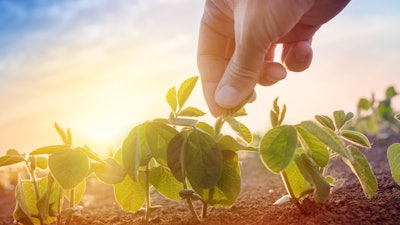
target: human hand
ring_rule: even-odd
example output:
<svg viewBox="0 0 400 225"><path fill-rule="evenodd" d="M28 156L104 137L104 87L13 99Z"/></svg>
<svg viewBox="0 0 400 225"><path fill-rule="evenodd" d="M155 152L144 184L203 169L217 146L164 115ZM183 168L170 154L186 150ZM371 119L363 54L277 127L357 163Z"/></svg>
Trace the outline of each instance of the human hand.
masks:
<svg viewBox="0 0 400 225"><path fill-rule="evenodd" d="M198 51L198 65L202 83L204 96L211 112L215 117L224 114L227 109L235 107L251 94L257 83L264 86L271 85L286 77L286 70L299 72L308 68L311 63L312 57L311 41L313 36L320 26L330 20L346 6L350 0L207 0L200 28ZM273 62L275 46L278 42L283 44L281 63Z"/></svg>

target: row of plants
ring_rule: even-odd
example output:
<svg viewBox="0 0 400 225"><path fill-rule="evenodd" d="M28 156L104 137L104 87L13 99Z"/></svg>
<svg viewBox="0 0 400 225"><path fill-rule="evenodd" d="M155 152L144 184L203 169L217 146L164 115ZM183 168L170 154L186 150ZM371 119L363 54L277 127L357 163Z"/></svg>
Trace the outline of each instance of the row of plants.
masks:
<svg viewBox="0 0 400 225"><path fill-rule="evenodd" d="M148 121L133 127L120 147L111 158L103 159L87 146L74 147L70 129L64 130L57 124L54 125L62 140L61 144L42 147L27 154L12 149L0 158L0 167L23 163L26 170L26 175L21 174L15 189L16 205L13 217L16 221L25 225L56 223L57 225L70 223L76 213L82 210L80 203L86 187L86 179L93 174L101 181L114 187L115 199L124 210L135 212L143 209L145 219L149 220L152 212L161 206L153 204L149 190L153 188L166 198L175 201L185 201L192 216L199 221L207 216L208 207L230 207L240 195L241 179L238 151L248 151L257 152L267 169L280 175L288 194L277 200L276 205L291 201L304 213L302 202L306 197L318 202L324 202L329 199L331 187L335 184L334 178L326 175L325 170L332 158L339 157L349 166L357 177L366 197L371 198L377 190L377 182L368 162L359 148L370 148L371 144L366 136L356 130L351 122L355 114L342 111L333 111L333 116L317 115L315 121L304 121L295 125L287 125L283 123L287 106L278 106L278 98L274 101L270 116L272 128L264 135L259 143L253 142L253 134L239 119L247 114L243 107L247 100L237 107L228 111L225 115L218 117L213 125L198 120L206 113L195 107L185 106L199 77L191 77L183 82L178 88L173 87L168 90L166 99L171 109L169 116ZM400 144L394 144L388 152L394 178L399 182L400 160ZM227 126L236 133L235 137L222 133L223 126ZM193 204L202 204L202 209L197 211Z"/></svg>

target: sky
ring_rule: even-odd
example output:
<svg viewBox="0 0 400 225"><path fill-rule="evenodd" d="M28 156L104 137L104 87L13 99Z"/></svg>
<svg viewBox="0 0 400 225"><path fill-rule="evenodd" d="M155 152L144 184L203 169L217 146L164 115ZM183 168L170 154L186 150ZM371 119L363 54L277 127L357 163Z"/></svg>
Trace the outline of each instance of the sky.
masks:
<svg viewBox="0 0 400 225"><path fill-rule="evenodd" d="M131 128L145 121L169 115L169 109L164 96L170 87L178 85L186 78L197 75L196 56L198 30L204 4L203 0L95 0L28 0L24 1L0 0L0 154L11 148L24 152L28 152L45 145L60 144L61 140L54 128L54 121L64 128L70 128L73 136L73 143L77 146L87 145L100 154L104 154L110 149L118 149ZM270 87L256 87L257 101L246 106L249 116L239 119L255 132L265 133L270 126L268 114L274 99L279 96L279 102L287 105L286 123L295 123L313 118L316 114L330 114L335 110L341 109L354 112L359 98L370 97L373 91L377 98L382 98L387 87L393 85L400 91L400 75L398 71L400 59L400 1L388 0L381 4L374 0L353 0L342 12L318 31L313 40L314 59L310 68L302 73L289 73L286 79ZM207 112L199 83L188 103ZM400 97L396 97L393 103L395 108L400 109ZM207 114L202 120L213 123L214 119Z"/></svg>

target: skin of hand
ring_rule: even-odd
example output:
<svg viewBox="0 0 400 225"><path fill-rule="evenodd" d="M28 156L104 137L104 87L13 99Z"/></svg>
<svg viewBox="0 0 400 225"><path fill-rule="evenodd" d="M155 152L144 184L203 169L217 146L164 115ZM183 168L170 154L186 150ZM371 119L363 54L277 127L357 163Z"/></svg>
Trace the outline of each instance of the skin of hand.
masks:
<svg viewBox="0 0 400 225"><path fill-rule="evenodd" d="M286 77L287 70L299 72L308 68L311 63L312 57L311 43L313 36L318 29L336 15L348 4L350 0L206 0L205 8L200 27L197 62L201 78L204 96L212 115L216 117L225 113L227 109L235 107L251 94L257 84L265 86L271 85ZM282 63L273 62L275 47L277 43L282 44ZM252 100L256 99L254 94Z"/></svg>

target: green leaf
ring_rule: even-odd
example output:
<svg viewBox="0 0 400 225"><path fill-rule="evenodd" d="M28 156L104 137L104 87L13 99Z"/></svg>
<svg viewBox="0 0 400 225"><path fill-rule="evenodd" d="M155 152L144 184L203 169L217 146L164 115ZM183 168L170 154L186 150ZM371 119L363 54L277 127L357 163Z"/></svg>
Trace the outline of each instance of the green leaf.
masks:
<svg viewBox="0 0 400 225"><path fill-rule="evenodd" d="M296 126L296 129L299 134L300 139L304 148L306 152L319 166L323 168L328 164L330 155L326 145L319 140L319 139L314 136L303 127L301 126Z"/></svg>
<svg viewBox="0 0 400 225"><path fill-rule="evenodd" d="M387 88L385 94L387 99L388 97L389 99L392 98L398 94L395 90L394 86L391 86Z"/></svg>
<svg viewBox="0 0 400 225"><path fill-rule="evenodd" d="M51 154L55 152L55 151L62 150L68 150L72 148L68 145L50 145L52 146L47 146L41 147L29 153L31 155L49 154Z"/></svg>
<svg viewBox="0 0 400 225"><path fill-rule="evenodd" d="M162 166L167 166L167 150L169 142L179 133L173 128L165 124L156 122L147 122L146 132L145 141L151 153L151 156L155 158Z"/></svg>
<svg viewBox="0 0 400 225"><path fill-rule="evenodd" d="M397 114L394 116L396 120L397 119L399 122L400 120L400 113L398 114Z"/></svg>
<svg viewBox="0 0 400 225"><path fill-rule="evenodd" d="M149 158L149 152L150 152L146 138L146 133L147 122L142 124L138 125L132 129L124 141L121 149L122 153L122 163L123 167L128 174L132 179L136 181L137 179L138 170L140 166L145 164Z"/></svg>
<svg viewBox="0 0 400 225"><path fill-rule="evenodd" d="M285 170L287 179L288 179L289 184L292 189L293 193L297 199L298 198L303 197L302 194L311 189L311 185L310 184L303 176L294 160L288 165L288 166ZM295 157L296 158L300 157L300 155L296 154Z"/></svg>
<svg viewBox="0 0 400 225"><path fill-rule="evenodd" d="M270 112L270 116L271 124L273 128L280 126L281 126L282 123L285 117L286 111L286 106L284 103L282 110L282 112L278 104L278 99L279 99L278 97L274 99L273 104L273 108Z"/></svg>
<svg viewBox="0 0 400 225"><path fill-rule="evenodd" d="M221 176L214 188L208 189L203 189L193 186L196 191L207 203L216 207L220 206L223 207L229 207L235 202L239 195L241 187L241 181L239 163L237 154L231 151L222 151L223 157L223 167Z"/></svg>
<svg viewBox="0 0 400 225"><path fill-rule="evenodd" d="M7 156L22 156L17 150L13 149L8 149L6 153Z"/></svg>
<svg viewBox="0 0 400 225"><path fill-rule="evenodd" d="M36 191L33 185L33 183L29 182L25 182L21 181L17 186L19 186L18 189L18 193L16 190L16 196L17 204L19 204L20 205L24 212L30 214L30 216L38 215L40 213L38 209L38 202L36 198ZM38 196L43 196L46 191L47 187L47 177L43 177L36 180L38 187ZM37 218L32 218L35 224L39 224L39 220L35 219Z"/></svg>
<svg viewBox="0 0 400 225"><path fill-rule="evenodd" d="M181 109L189 97L193 90L195 86L198 79L198 77L197 76L186 79L182 84L181 84L178 90L178 94L177 96L179 108Z"/></svg>
<svg viewBox="0 0 400 225"><path fill-rule="evenodd" d="M242 123L237 120L236 118L232 117L229 117L225 118L225 120L229 125L236 133L239 137L243 138L244 141L248 143L251 143L253 138L251 131Z"/></svg>
<svg viewBox="0 0 400 225"><path fill-rule="evenodd" d="M89 147L85 145L83 148L80 149L87 155L88 159L89 158L98 162L104 162L99 155L92 151Z"/></svg>
<svg viewBox="0 0 400 225"><path fill-rule="evenodd" d="M274 128L267 132L261 140L260 149L261 158L266 167L273 172L278 173L285 169L289 165L293 158L297 145L298 140L297 137L297 133L294 127L287 125Z"/></svg>
<svg viewBox="0 0 400 225"><path fill-rule="evenodd" d="M369 148L371 147L371 145L367 137L361 133L356 131L348 130L344 130L341 132L341 136L346 140L352 143L362 147Z"/></svg>
<svg viewBox="0 0 400 225"><path fill-rule="evenodd" d="M69 127L67 130L67 142L65 144L71 145L72 143L72 137L71 132Z"/></svg>
<svg viewBox="0 0 400 225"><path fill-rule="evenodd" d="M286 114L286 105L284 104L282 108L282 110L279 116L279 118L278 125L280 126L282 124Z"/></svg>
<svg viewBox="0 0 400 225"><path fill-rule="evenodd" d="M179 190L183 189L182 183L175 179L173 175L169 169L165 167L161 166L157 166L159 167L152 168L150 174L150 184L153 185L156 190L165 197L169 199L177 201L181 200L181 197L179 195Z"/></svg>
<svg viewBox="0 0 400 225"><path fill-rule="evenodd" d="M49 216L50 216L47 221L49 224L58 214L59 203L63 204L62 200L61 202L59 201L60 195L64 192L61 188L59 184L56 182L54 182L54 177L53 177L50 172L47 177L48 180L50 180L50 182L53 182L53 187L50 194L49 201ZM42 185L40 185L40 188L42 188ZM45 187L44 184L43 187Z"/></svg>
<svg viewBox="0 0 400 225"><path fill-rule="evenodd" d="M397 143L390 145L387 151L387 155L392 175L395 181L400 185L400 143Z"/></svg>
<svg viewBox="0 0 400 225"><path fill-rule="evenodd" d="M368 110L372 107L372 103L367 99L365 98L361 98L358 103L358 109L367 110Z"/></svg>
<svg viewBox="0 0 400 225"><path fill-rule="evenodd" d="M347 150L342 140L330 129L325 127L321 127L319 126L315 123L311 121L304 121L302 122L301 122L300 126L306 129L310 134L314 136L337 153L343 157L349 159L350 161L352 160L352 156L350 154Z"/></svg>
<svg viewBox="0 0 400 225"><path fill-rule="evenodd" d="M166 96L166 99L168 103L171 108L172 111L175 112L177 111L177 96L176 89L177 88L173 87L169 89Z"/></svg>
<svg viewBox="0 0 400 225"><path fill-rule="evenodd" d="M279 97L276 97L273 102L273 110L278 116L280 113L280 106L279 108L278 103Z"/></svg>
<svg viewBox="0 0 400 225"><path fill-rule="evenodd" d="M193 107L189 107L182 109L178 114L178 116L191 117L199 117L205 115L206 113L197 108Z"/></svg>
<svg viewBox="0 0 400 225"><path fill-rule="evenodd" d="M211 136L214 136L215 135L214 128L210 125L204 122L199 122L196 124L196 128L197 128L207 133Z"/></svg>
<svg viewBox="0 0 400 225"><path fill-rule="evenodd" d="M335 183L335 179L333 177L329 176L325 176L325 180L330 184L333 186Z"/></svg>
<svg viewBox="0 0 400 225"><path fill-rule="evenodd" d="M114 184L122 182L125 178L126 174L122 167L113 159L109 158L105 160L104 159L104 163L93 163L91 164L91 168L94 172L97 177L102 181L107 184Z"/></svg>
<svg viewBox="0 0 400 225"><path fill-rule="evenodd" d="M170 167L171 172L177 180L183 183L185 180L185 171L183 171L183 169L182 165L183 159L180 158L186 154L186 143L187 139L188 131L181 131L183 132L179 133L169 142L167 150L167 162L169 169Z"/></svg>
<svg viewBox="0 0 400 225"><path fill-rule="evenodd" d="M233 117L237 117L244 116L248 115L245 109L246 108L241 107L243 108L241 108L234 113L233 116Z"/></svg>
<svg viewBox="0 0 400 225"><path fill-rule="evenodd" d="M295 159L296 164L298 167L300 171L306 180L311 183L314 188L314 192L313 196L315 201L319 203L325 202L329 199L330 189L330 185L323 176L320 171L318 166L310 157L305 154L301 154L300 157L296 158Z"/></svg>
<svg viewBox="0 0 400 225"><path fill-rule="evenodd" d="M346 121L346 115L344 111L342 110L337 110L339 111L334 111L333 114L336 127L337 130L340 130L342 128Z"/></svg>
<svg viewBox="0 0 400 225"><path fill-rule="evenodd" d="M327 116L323 115L316 115L315 117L318 122L325 127L331 129L333 131L335 131L335 127L331 118Z"/></svg>
<svg viewBox="0 0 400 225"><path fill-rule="evenodd" d="M63 189L71 189L75 187L85 179L88 174L89 168L89 163L88 158L81 148L74 148L76 149L65 150L61 149L54 152L49 157L48 162L50 171L54 177L56 181L60 184Z"/></svg>
<svg viewBox="0 0 400 225"><path fill-rule="evenodd" d="M271 126L274 128L279 126L279 116L275 111L271 110L270 112L270 116Z"/></svg>
<svg viewBox="0 0 400 225"><path fill-rule="evenodd" d="M211 136L199 130L195 129L181 132L172 139L168 145L167 156L168 167L170 168L172 173L178 181L183 182L186 176L191 183L202 188L213 188L221 176L222 168L222 154L217 144Z"/></svg>
<svg viewBox="0 0 400 225"><path fill-rule="evenodd" d="M378 131L378 125L373 116L365 116L367 117L363 117L360 121L360 125L361 123L362 130L371 135L373 135L377 133Z"/></svg>
<svg viewBox="0 0 400 225"><path fill-rule="evenodd" d="M20 162L26 161L25 160L25 158L21 156L11 155L7 155L0 157L0 167L2 166L6 166L16 164Z"/></svg>
<svg viewBox="0 0 400 225"><path fill-rule="evenodd" d="M133 181L130 177L131 176L126 176L124 180L120 183L112 185L114 186L114 190L115 198L118 203L121 207L123 209L127 211L134 212L138 211L143 205L145 201L145 197L146 195L145 190L142 184L138 182Z"/></svg>
<svg viewBox="0 0 400 225"><path fill-rule="evenodd" d="M254 89L241 103L233 108L230 109L226 112L225 117L236 117L238 114L239 116L243 114L243 110L244 110L243 108L249 101L253 96L254 94ZM242 112L240 112L241 110ZM245 111L244 112L245 114Z"/></svg>
<svg viewBox="0 0 400 225"><path fill-rule="evenodd" d="M54 125L62 140L64 144L67 144L68 143L68 139L67 136L64 131L59 125L59 124L55 122L55 124Z"/></svg>
<svg viewBox="0 0 400 225"><path fill-rule="evenodd" d="M16 209L14 211L13 216L15 220L25 225L34 225L34 223L33 219L29 210L28 204L26 201L23 185L22 183L18 183L15 190L16 205ZM30 184L28 185L32 186L32 190L33 190L33 186L34 185Z"/></svg>
<svg viewBox="0 0 400 225"><path fill-rule="evenodd" d="M37 156L35 157L36 163L36 165L37 167L42 169L45 170L48 166L47 158L41 156Z"/></svg>
<svg viewBox="0 0 400 225"><path fill-rule="evenodd" d="M46 221L49 216L50 204L50 197L53 190L54 182L54 180L50 173L46 178L47 180L47 185L46 190L37 202L37 206L39 213L44 220Z"/></svg>
<svg viewBox="0 0 400 225"><path fill-rule="evenodd" d="M347 114L346 112L345 120L344 124L345 123L353 119L354 115L354 113L350 112L348 112Z"/></svg>
<svg viewBox="0 0 400 225"><path fill-rule="evenodd" d="M351 168L353 172L357 177L361 185L365 195L368 199L372 198L375 193L377 189L377 182L376 178L373 173L366 158L365 157L356 147L352 146L348 146L349 152L351 153L353 160L352 162L346 159L343 159L346 164Z"/></svg>
<svg viewBox="0 0 400 225"><path fill-rule="evenodd" d="M244 145L240 143L231 136L227 135L223 135L218 141L219 148L222 150L229 150L234 152L242 150L255 151L256 151L253 147L246 145Z"/></svg>
<svg viewBox="0 0 400 225"><path fill-rule="evenodd" d="M199 130L195 129L188 135L187 141L185 147L186 150L184 159L185 165L186 174L190 182L201 188L210 188L214 187L220 178L222 171L222 155L221 151L219 147L212 137L205 133Z"/></svg>

